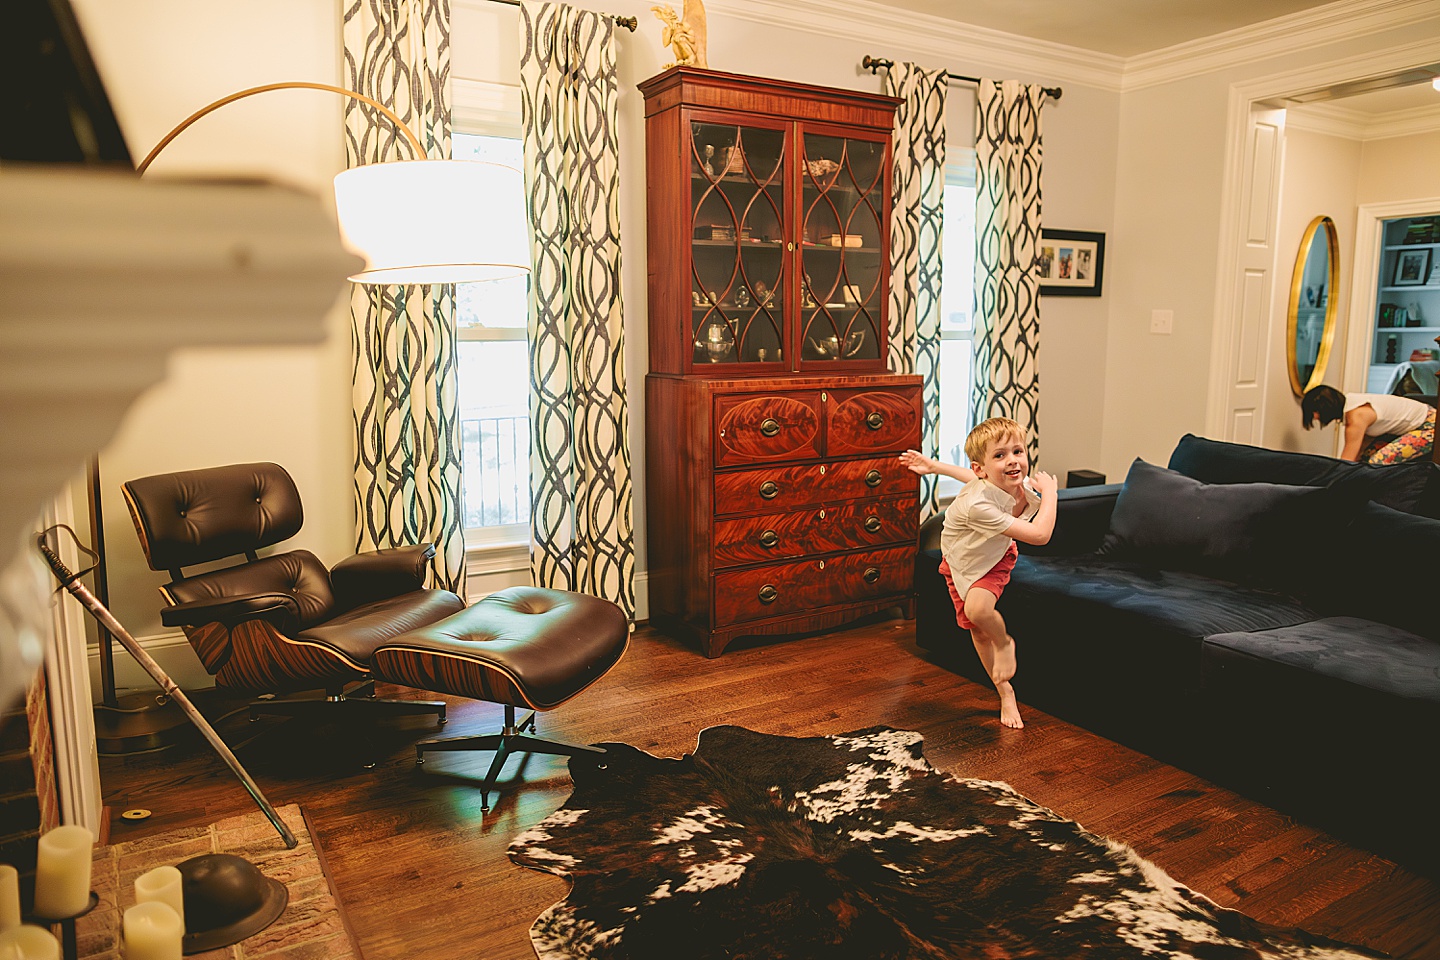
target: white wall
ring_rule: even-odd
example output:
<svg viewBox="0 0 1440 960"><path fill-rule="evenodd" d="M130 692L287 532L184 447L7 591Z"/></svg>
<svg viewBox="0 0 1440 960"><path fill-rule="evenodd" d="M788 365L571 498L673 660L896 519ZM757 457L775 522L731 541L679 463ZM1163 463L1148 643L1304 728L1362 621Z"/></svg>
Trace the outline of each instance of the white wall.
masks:
<svg viewBox="0 0 1440 960"><path fill-rule="evenodd" d="M1339 284L1328 296L1336 309L1332 354L1323 382L1339 389L1342 381L1350 292L1355 267L1353 260L1356 213L1356 195L1362 146L1359 141L1292 128L1286 131L1276 248L1277 252L1270 335L1271 374L1267 382L1263 434L1268 447L1331 455L1335 453L1335 428L1304 430L1300 423L1300 398L1293 393L1286 369L1286 334L1291 280L1300 243L1308 225L1316 216L1329 216L1335 222L1339 246Z"/></svg>
<svg viewBox="0 0 1440 960"><path fill-rule="evenodd" d="M1354 60L1362 65L1377 52L1432 43L1440 58L1440 7L1435 18L1394 29L1352 34L1345 39L1309 49L1273 44L1268 54L1209 73L1127 91L1122 98L1117 173L1116 236L1109 260L1113 270L1105 285L1111 289L1102 438L1102 467L1113 476L1122 474L1135 456L1164 464L1179 437L1186 432L1204 433L1211 364L1225 359L1211 356L1217 314L1218 254L1223 215L1220 202L1226 169L1230 87L1294 71ZM1150 312L1157 308L1174 310L1174 334L1149 334ZM1272 356L1266 373L1283 377L1283 363ZM1356 75L1365 75L1366 67L1356 66Z"/></svg>
<svg viewBox="0 0 1440 960"><path fill-rule="evenodd" d="M339 303L329 318L330 339L319 347L182 351L172 359L169 378L133 406L118 437L101 455L111 606L120 621L139 638L171 633L159 624L157 587L170 578L147 568L118 486L125 480L157 472L270 459L291 471L306 501L305 527L293 542L332 562L345 555L352 536L348 306ZM74 6L136 162L173 126L210 101L248 87L285 79L340 83L338 8L331 4L254 0L241 6L170 0L74 0ZM343 167L342 98L318 91L289 90L264 94L231 105L203 119L167 147L146 176L209 174L273 177L330 198L330 178ZM166 661L182 686L208 683L197 660ZM144 677L121 651L116 657L121 687ZM166 648L187 652L182 640Z"/></svg>

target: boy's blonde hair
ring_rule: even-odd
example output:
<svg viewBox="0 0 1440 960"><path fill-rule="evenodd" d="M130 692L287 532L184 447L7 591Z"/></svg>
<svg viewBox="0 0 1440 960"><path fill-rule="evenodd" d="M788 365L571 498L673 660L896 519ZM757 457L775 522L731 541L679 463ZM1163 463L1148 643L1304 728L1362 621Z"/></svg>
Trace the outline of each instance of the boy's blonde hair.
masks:
<svg viewBox="0 0 1440 960"><path fill-rule="evenodd" d="M1015 437L1023 443L1027 441L1027 430L1011 418L995 417L986 420L975 426L966 438L964 449L971 462L983 463L986 451L992 444Z"/></svg>

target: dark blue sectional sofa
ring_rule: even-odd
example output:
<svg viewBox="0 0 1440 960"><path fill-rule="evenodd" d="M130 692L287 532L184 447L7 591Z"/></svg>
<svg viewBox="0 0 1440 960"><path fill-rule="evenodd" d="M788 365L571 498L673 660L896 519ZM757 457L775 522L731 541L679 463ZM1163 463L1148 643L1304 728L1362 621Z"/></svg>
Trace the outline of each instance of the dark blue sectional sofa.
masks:
<svg viewBox="0 0 1440 960"><path fill-rule="evenodd" d="M1206 776L1427 873L1440 874L1440 823L1429 813L1440 799L1440 610L1434 600L1440 578L1440 468L1429 462L1377 467L1185 436L1164 468L1136 461L1123 484L1060 490L1056 534L1045 548L1026 547L999 606L1018 645L1017 693L1027 703ZM939 567L940 516L923 525L916 574L918 643L945 664L980 683L989 683L966 632L958 627ZM1421 819L1396 817L1396 806L1415 803Z"/></svg>

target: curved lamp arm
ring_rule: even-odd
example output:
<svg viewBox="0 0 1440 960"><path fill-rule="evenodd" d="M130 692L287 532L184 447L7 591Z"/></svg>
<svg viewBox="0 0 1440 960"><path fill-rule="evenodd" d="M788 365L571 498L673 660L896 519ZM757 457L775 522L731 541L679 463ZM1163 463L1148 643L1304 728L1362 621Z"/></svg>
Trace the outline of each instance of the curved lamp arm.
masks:
<svg viewBox="0 0 1440 960"><path fill-rule="evenodd" d="M414 151L416 159L425 159L426 155L424 148L417 136L408 128L402 118L389 108L367 96L342 87L309 81L285 81L250 88L234 93L208 104L185 119L162 138L136 168L137 174L143 174L162 150L181 133L200 119L212 112L232 102L254 95L280 89L313 89L335 93L364 103L376 109L394 123Z"/></svg>

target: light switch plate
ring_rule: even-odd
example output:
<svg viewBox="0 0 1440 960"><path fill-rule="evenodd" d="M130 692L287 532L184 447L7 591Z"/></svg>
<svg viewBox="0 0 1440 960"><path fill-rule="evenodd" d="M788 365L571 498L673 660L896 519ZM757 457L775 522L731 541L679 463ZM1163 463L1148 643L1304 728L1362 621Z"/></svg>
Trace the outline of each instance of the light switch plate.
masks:
<svg viewBox="0 0 1440 960"><path fill-rule="evenodd" d="M1171 334L1173 330L1173 310L1165 309L1156 309L1151 312L1150 329L1151 334Z"/></svg>

